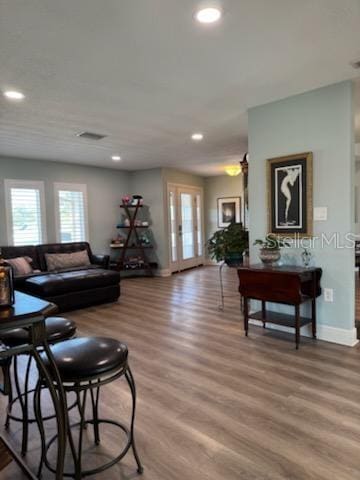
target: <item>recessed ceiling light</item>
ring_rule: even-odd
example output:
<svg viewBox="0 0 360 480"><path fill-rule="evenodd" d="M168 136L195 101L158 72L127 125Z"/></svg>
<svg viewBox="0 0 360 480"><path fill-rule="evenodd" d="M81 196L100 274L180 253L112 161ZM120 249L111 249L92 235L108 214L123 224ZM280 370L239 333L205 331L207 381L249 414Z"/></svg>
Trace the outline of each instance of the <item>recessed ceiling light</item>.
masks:
<svg viewBox="0 0 360 480"><path fill-rule="evenodd" d="M118 155L114 155L111 157L113 161L120 161L121 159L122 158Z"/></svg>
<svg viewBox="0 0 360 480"><path fill-rule="evenodd" d="M212 8L205 8L200 10L196 13L195 18L201 23L208 24L216 22L221 18L222 14L222 13L220 9L211 7Z"/></svg>
<svg viewBox="0 0 360 480"><path fill-rule="evenodd" d="M21 100L25 98L25 96L22 92L16 91L5 91L4 94L5 97L12 100Z"/></svg>
<svg viewBox="0 0 360 480"><path fill-rule="evenodd" d="M192 138L192 140L196 141L200 141L204 139L202 138L204 138L202 133L194 133L191 138Z"/></svg>

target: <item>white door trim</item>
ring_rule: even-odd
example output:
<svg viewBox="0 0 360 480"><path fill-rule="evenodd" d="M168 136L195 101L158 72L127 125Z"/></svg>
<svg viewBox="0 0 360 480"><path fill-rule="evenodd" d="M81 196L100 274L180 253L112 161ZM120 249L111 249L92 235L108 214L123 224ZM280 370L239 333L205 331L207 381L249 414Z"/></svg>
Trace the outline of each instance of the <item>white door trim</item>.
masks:
<svg viewBox="0 0 360 480"><path fill-rule="evenodd" d="M172 182L168 182L166 191L167 193L166 199L167 217L168 217L167 224L169 255L169 264L171 273L178 271L200 265L205 264L204 245L205 234L204 215L204 191L203 187L190 185L178 184ZM177 227L178 229L180 215L179 208L180 203L179 200L179 193L181 189L200 194L201 204L201 228L202 250L202 255L196 255L195 260L191 262L187 262L187 266L180 266L179 252L181 254L181 249L177 248L177 262L172 261L171 225L170 210L169 206L170 192L175 192L176 204ZM197 245L197 239L196 239L195 245Z"/></svg>

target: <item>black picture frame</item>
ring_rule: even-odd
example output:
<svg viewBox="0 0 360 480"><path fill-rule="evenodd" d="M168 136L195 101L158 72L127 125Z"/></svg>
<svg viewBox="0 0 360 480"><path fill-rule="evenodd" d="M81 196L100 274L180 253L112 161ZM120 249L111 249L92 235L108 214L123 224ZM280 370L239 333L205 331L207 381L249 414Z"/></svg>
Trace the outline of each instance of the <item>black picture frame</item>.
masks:
<svg viewBox="0 0 360 480"><path fill-rule="evenodd" d="M225 197L217 199L217 210L218 228L224 228L228 227L232 223L241 223L241 197Z"/></svg>
<svg viewBox="0 0 360 480"><path fill-rule="evenodd" d="M312 235L313 227L313 199L312 195L313 181L313 167L312 169L313 157L312 152L298 154L269 159L267 163L268 205L268 231L272 234L291 237L308 237Z"/></svg>

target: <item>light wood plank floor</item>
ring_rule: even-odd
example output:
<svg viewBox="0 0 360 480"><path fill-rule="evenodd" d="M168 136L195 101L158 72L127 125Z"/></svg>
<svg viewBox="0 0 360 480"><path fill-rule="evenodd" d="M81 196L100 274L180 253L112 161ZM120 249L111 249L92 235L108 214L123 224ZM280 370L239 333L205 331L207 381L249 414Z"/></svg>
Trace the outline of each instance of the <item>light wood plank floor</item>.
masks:
<svg viewBox="0 0 360 480"><path fill-rule="evenodd" d="M360 350L356 347L352 349L304 338L300 350L295 350L292 336L251 326L249 339L243 336L238 296L227 298L225 312L219 312L218 272L216 267L204 267L168 278L130 279L122 282L122 295L120 303L87 309L67 314L78 323L80 334L113 336L128 342L131 363L138 389L137 443L145 470L143 480L330 480L356 480L360 475ZM128 411L129 397L125 383L119 381L105 388L102 398L103 416L120 417ZM121 464L95 478L108 480L137 478L133 457L129 454ZM106 454L120 443L116 432L103 430L102 454ZM226 292L236 294L237 284L234 271L226 270ZM27 458L33 466L38 452L38 441L33 428L31 448ZM13 424L10 434L12 440L19 442L19 427ZM12 474L0 472L1 479L22 478L20 474ZM99 462L99 455L93 455L86 463ZM44 479L53 477L45 472Z"/></svg>
<svg viewBox="0 0 360 480"><path fill-rule="evenodd" d="M359 275L356 271L355 280L355 319L358 321L360 321L360 284Z"/></svg>

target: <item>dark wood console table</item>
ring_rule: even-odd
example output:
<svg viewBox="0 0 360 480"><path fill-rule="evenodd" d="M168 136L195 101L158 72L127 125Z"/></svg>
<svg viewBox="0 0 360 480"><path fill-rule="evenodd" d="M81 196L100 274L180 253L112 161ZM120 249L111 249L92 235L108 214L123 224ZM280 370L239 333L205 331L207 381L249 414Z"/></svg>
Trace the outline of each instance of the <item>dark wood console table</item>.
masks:
<svg viewBox="0 0 360 480"><path fill-rule="evenodd" d="M298 349L300 341L300 328L311 323L313 337L316 338L316 298L321 295L321 291L320 282L322 274L322 268L307 268L292 266L267 266L263 264L256 264L238 268L239 286L239 292L243 296L244 306L244 329L247 337L250 319L261 320L265 329L266 323L270 323L295 328L295 334L296 348ZM271 302L294 306L294 315L271 312L266 309L266 302ZM304 317L300 316L300 305L306 302L311 302L311 317ZM249 300L252 299L262 301L262 307L261 311L255 312L249 312Z"/></svg>

